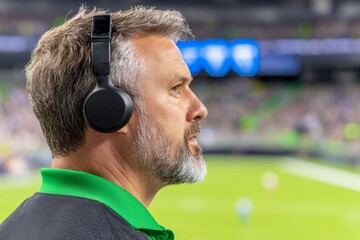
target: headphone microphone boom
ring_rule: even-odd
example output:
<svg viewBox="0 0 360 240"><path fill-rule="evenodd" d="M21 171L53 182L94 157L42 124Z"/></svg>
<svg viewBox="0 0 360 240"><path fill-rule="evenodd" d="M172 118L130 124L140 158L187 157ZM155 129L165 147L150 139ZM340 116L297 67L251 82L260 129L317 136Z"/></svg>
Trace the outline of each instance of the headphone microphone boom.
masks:
<svg viewBox="0 0 360 240"><path fill-rule="evenodd" d="M96 78L96 88L86 96L83 105L83 112L84 118L88 125L95 130L100 132L107 133L115 132L123 127L127 124L131 117L133 109L133 102L129 95L124 90L112 86L110 82L110 59L111 53L110 48L112 24L110 15L93 16L91 41L92 63L92 70Z"/></svg>

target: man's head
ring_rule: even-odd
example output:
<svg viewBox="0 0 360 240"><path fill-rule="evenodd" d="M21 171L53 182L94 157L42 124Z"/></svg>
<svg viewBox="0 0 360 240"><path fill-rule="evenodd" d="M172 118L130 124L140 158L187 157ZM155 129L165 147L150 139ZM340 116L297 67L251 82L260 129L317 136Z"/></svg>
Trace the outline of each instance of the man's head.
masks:
<svg viewBox="0 0 360 240"><path fill-rule="evenodd" d="M161 181L169 183L200 180L199 177L171 178L165 175L181 175L179 169L188 164L189 160L181 160L188 163L180 164L178 158L192 158L197 159L188 169L192 169L197 165L205 171L205 166L201 158L201 151L196 142L195 138L199 132L198 121L207 115L206 109L188 87L191 77L189 72L175 44L177 40L183 38L191 33L182 15L175 11L161 11L150 8L138 7L127 11L111 13L112 26L110 77L114 85L123 89L130 95L134 103L134 114L129 124L134 136L131 146L131 151L139 160L139 166L145 170L151 167ZM91 67L91 25L93 16L107 13L98 9L88 12L83 8L75 16L60 26L51 30L44 34L33 53L32 58L26 68L27 86L32 107L39 121L50 148L54 156L66 156L80 149L85 144L87 126L82 115L82 107L85 97L94 87L96 82ZM173 168L163 169L164 162L172 162ZM155 154L162 152L163 161ZM164 91L168 94L166 99Z"/></svg>

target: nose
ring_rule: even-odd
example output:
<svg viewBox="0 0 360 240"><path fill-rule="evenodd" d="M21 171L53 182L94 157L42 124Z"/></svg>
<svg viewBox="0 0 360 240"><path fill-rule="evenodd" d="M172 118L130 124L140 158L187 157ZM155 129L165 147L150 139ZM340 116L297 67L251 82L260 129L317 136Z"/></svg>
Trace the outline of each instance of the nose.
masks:
<svg viewBox="0 0 360 240"><path fill-rule="evenodd" d="M205 106L196 95L195 93L192 93L190 107L187 116L187 120L188 122L197 121L197 122L203 120L208 115L208 111L206 107Z"/></svg>

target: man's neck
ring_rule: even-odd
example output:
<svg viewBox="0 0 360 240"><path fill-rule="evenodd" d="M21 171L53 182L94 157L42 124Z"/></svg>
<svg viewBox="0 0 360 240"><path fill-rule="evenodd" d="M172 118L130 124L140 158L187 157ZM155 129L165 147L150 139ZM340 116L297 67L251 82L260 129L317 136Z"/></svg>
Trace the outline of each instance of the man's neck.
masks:
<svg viewBox="0 0 360 240"><path fill-rule="evenodd" d="M127 191L140 201L145 207L149 206L155 195L162 186L154 181L150 175L143 170L136 168L136 164L134 164L135 159L126 160L120 156L114 156L114 153L110 153L108 147L103 147L96 150L88 150L83 148L66 156L60 156L54 157L51 166L53 168L59 168L68 169L90 173L102 177L111 181L118 185ZM107 148L107 152L101 150Z"/></svg>

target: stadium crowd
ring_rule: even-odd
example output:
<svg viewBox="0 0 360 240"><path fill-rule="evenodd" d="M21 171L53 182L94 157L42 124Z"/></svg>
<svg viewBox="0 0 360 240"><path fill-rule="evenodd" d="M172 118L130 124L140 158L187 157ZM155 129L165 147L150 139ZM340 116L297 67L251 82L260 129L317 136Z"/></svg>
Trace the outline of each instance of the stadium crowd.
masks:
<svg viewBox="0 0 360 240"><path fill-rule="evenodd" d="M0 83L0 166L0 173L23 174L33 167L44 166L46 165L46 159L49 155L39 124L34 114L31 109L24 87L14 86L9 87Z"/></svg>
<svg viewBox="0 0 360 240"><path fill-rule="evenodd" d="M304 146L306 151L321 151L330 152L338 149L339 154L358 156L360 147L359 143L360 135L360 106L359 83L333 82L329 83L317 82L306 83L301 81L297 82L267 82L262 80L244 79L208 80L205 84L197 86L209 109L209 115L204 124L205 134L202 139L208 148L227 145L237 148L247 147L284 149L290 147L296 150L301 150Z"/></svg>
<svg viewBox="0 0 360 240"><path fill-rule="evenodd" d="M360 34L359 28L360 24L360 19L355 19L351 21L346 21L342 19L332 18L328 18L326 19L321 19L305 21L300 20L294 21L283 21L274 23L270 22L268 23L242 20L237 22L224 19L219 21L205 20L194 25L194 31L199 38L206 38L206 36L214 36L214 37L231 39L238 38L250 38L258 40L284 39L301 38L305 39L312 38L318 39L331 38L358 38ZM225 27L219 27L221 26L227 26Z"/></svg>
<svg viewBox="0 0 360 240"><path fill-rule="evenodd" d="M259 40L266 39L316 38L320 39L327 38L358 38L360 35L360 19L356 17L348 19L335 16L321 17L315 17L305 20L302 18L296 18L287 20L264 20L249 18L241 18L241 14L237 13L233 16L231 13L224 16L215 12L208 12L208 17L194 17L190 11L187 15L191 21L191 27L197 39L205 39L210 37L231 39L238 38L251 38ZM43 16L19 15L0 15L0 35L39 36L51 27L56 26L62 23L66 17L54 12L53 14Z"/></svg>

